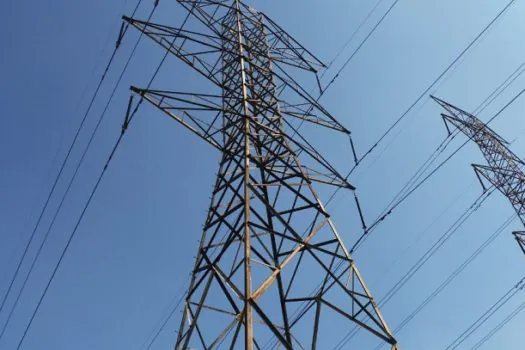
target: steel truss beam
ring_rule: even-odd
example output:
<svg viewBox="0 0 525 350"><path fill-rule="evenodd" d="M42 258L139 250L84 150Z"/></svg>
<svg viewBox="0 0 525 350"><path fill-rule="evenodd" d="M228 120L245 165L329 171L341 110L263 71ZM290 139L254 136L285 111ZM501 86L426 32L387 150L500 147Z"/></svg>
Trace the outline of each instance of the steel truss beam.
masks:
<svg viewBox="0 0 525 350"><path fill-rule="evenodd" d="M293 78L291 71L296 70L317 75L323 64L268 17L238 1L178 1L205 30L194 31L150 23L127 17L123 19L202 75L220 90L215 94L192 93L133 88L134 92L221 152L221 160L188 292L175 349L257 348L315 349L335 346L335 337L327 335L333 320L359 325L375 338L381 339L397 350L397 344L363 279L313 186L317 183L355 189L310 143L290 121L297 120L345 134L350 132L332 116ZM286 102L281 96L286 91L294 102Z"/></svg>
<svg viewBox="0 0 525 350"><path fill-rule="evenodd" d="M475 116L436 97L432 97L435 101L443 107L449 114L442 114L449 134L451 131L449 125L455 127L478 145L488 164L489 165L482 165L472 164L474 170L485 190L487 188L482 179L484 179L495 187L505 196L509 199L515 210L523 225L525 225L525 174L522 169L525 163L508 148L508 142ZM523 232L514 232L515 238L525 254L525 238Z"/></svg>

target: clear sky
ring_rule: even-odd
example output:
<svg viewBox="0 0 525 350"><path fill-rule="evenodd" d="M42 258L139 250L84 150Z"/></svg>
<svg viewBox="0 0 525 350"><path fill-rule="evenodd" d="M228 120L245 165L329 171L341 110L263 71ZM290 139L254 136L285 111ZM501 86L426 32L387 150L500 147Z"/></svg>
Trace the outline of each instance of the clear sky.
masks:
<svg viewBox="0 0 525 350"><path fill-rule="evenodd" d="M219 155L202 141L151 108L144 107L133 122L92 203L22 348L59 350L110 349L139 349L186 283L208 203ZM123 12L130 15L136 0L44 1L2 1L3 29L0 33L0 161L0 296L4 293L79 121L113 48ZM476 35L508 1L497 0L401 0L322 100L325 107L352 131L358 152L362 154ZM379 300L482 191L469 164L484 162L478 149L470 144L381 224L355 257L375 298ZM520 228L517 220L397 336L403 349L427 350L442 349L523 276L525 257L519 251L509 232ZM144 39L120 86L33 275L2 341L0 349L14 349L120 129L131 85L146 86L164 52ZM410 114L349 179L357 186L366 221L371 222L447 134L435 104L428 102ZM524 60L525 3L519 0L433 93L471 111ZM306 0L268 1L254 0L250 4L266 13L325 62L329 62L373 5L372 0ZM462 262L512 213L512 206L498 193L493 195L381 311L393 329ZM521 157L525 156L525 97L509 107L491 126L512 143L512 149ZM171 57L153 87L195 92L207 88L200 77ZM87 123L87 131L93 128L138 34L130 29ZM343 173L353 165L347 139L323 133L309 134L316 144ZM359 237L359 224L355 222L353 198L349 195L340 195L330 208L336 225L349 245ZM525 318L523 313L486 344L485 349L520 349ZM162 0L153 21L179 27L185 13L173 0ZM338 69L392 1L386 0L333 66ZM525 85L523 76L479 116L486 121ZM174 345L180 315L178 311L151 349L168 349ZM466 350L525 298L523 291L466 343ZM136 17L146 19L154 1L144 1ZM50 211L44 218L36 239L39 244L51 219ZM70 163L58 188L61 194L74 168ZM74 149L73 158L79 160L81 147ZM55 209L59 198L54 196L49 209ZM79 140L82 147L87 143L87 132ZM0 316L0 326L7 319L5 310ZM465 139L460 135L451 146L458 145Z"/></svg>

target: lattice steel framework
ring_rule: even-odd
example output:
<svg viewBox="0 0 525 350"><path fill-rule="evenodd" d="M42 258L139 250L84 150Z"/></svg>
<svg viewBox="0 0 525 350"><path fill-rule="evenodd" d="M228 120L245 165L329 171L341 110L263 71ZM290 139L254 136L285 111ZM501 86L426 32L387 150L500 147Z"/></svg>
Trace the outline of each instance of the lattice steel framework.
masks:
<svg viewBox="0 0 525 350"><path fill-rule="evenodd" d="M237 1L179 1L203 31L170 27L125 17L124 20L202 75L220 91L216 94L188 93L132 88L134 92L219 150L222 156L187 296L175 349L246 348L315 349L332 347L340 337L330 333L330 322L356 324L396 348L396 341L381 315L354 262L314 188L314 183L354 189L297 129L292 120L309 123L345 134L350 133L300 85L291 73L313 76L319 87L318 72L326 66L264 14ZM291 96L293 103L280 99L285 93Z"/></svg>
<svg viewBox="0 0 525 350"><path fill-rule="evenodd" d="M432 97L435 101L443 107L449 114L442 114L443 119L449 133L451 133L449 125L454 126L478 145L487 161L488 165L472 165L476 174L482 185L486 188L481 178L486 179L490 184L494 186L504 195L509 199L515 210L523 225L525 225L525 174L522 169L525 163L508 148L508 142L475 116L436 97ZM525 231L512 232L521 249L525 254Z"/></svg>

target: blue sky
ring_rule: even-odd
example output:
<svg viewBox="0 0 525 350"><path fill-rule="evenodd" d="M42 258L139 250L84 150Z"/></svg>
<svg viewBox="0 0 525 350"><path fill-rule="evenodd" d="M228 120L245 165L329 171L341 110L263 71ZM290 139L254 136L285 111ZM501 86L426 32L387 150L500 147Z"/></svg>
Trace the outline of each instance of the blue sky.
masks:
<svg viewBox="0 0 525 350"><path fill-rule="evenodd" d="M139 349L189 276L219 156L206 144L146 105L132 124L86 216L24 344L23 349ZM5 30L1 31L0 86L2 109L0 120L0 158L4 167L0 174L0 291L4 291L71 139L112 50L122 12L129 15L136 1L110 0L4 2L0 4ZM430 83L507 2L479 0L441 1L402 0L323 98L323 105L352 131L358 152L362 154ZM483 162L479 149L470 144L398 209L378 229L354 256L373 294L379 300L406 271L481 192L469 164ZM509 232L520 228L517 221L397 336L403 349L442 349L522 276L524 260ZM18 341L50 273L119 132L129 94L128 85L145 86L164 53L144 39L129 68L90 151L9 328L0 343L0 349L12 349ZM416 113L411 113L353 175L367 222L371 222L446 135L436 104L428 102ZM517 2L434 93L471 111L525 59L523 44L525 3ZM330 61L373 4L363 0L308 0L268 1L254 0L250 4L265 12L325 62ZM393 329L512 213L511 205L499 194L494 194L411 281L381 310ZM523 157L525 141L524 100L518 100L491 126L512 143L513 151ZM206 89L201 78L173 58L164 66L156 86L191 91ZM320 133L309 135L342 172L351 167L352 158L346 138ZM339 230L349 245L357 239L359 224L355 223L353 197L338 195L336 205L329 207ZM91 131L138 34L130 30L86 125ZM521 315L495 336L485 348L518 349L525 317ZM153 21L179 26L184 14L175 1L162 0ZM479 116L486 121L525 85L525 78L521 78ZM178 311L151 349L172 348L180 315ZM391 2L386 0L333 67L338 68ZM471 345L525 298L523 292L465 344ZM145 20L154 1L144 1L136 16ZM36 236L39 243L51 218L48 212ZM430 225L421 239L400 258L400 254ZM66 169L67 180L74 169L71 163ZM88 140L85 132L79 140L82 147ZM79 159L82 149L76 148L72 157ZM59 183L59 194L65 189L66 180ZM49 209L59 204L55 196ZM465 140L458 136L453 146Z"/></svg>

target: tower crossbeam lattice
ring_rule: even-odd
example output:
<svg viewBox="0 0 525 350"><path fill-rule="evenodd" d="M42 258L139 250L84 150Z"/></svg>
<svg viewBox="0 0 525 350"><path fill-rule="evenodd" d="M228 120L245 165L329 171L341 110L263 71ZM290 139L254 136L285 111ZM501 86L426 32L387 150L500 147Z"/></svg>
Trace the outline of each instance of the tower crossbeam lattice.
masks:
<svg viewBox="0 0 525 350"><path fill-rule="evenodd" d="M397 349L397 344L330 216L314 188L314 184L355 190L352 186L298 129L297 123L305 123L344 134L351 133L306 91L294 76L308 77L320 87L318 73L326 66L266 15L238 1L178 0L201 30L177 28L127 17L123 19L201 75L210 82L216 93L194 93L146 89L131 87L132 91L220 151L221 159L185 303L175 349L257 348L304 349L332 348L339 340L333 329L345 329L356 323L374 339L380 339Z"/></svg>
<svg viewBox="0 0 525 350"><path fill-rule="evenodd" d="M478 145L488 165L483 165L473 164L474 171L485 190L486 186L482 180L484 179L501 192L510 201L523 225L525 226L525 174L523 170L525 163L508 148L509 143L488 126L475 116L467 112L436 97L432 97L435 101L443 107L448 113L443 113L442 116L449 133L451 132L449 124L456 128ZM521 249L525 254L525 231L515 231L513 234Z"/></svg>

